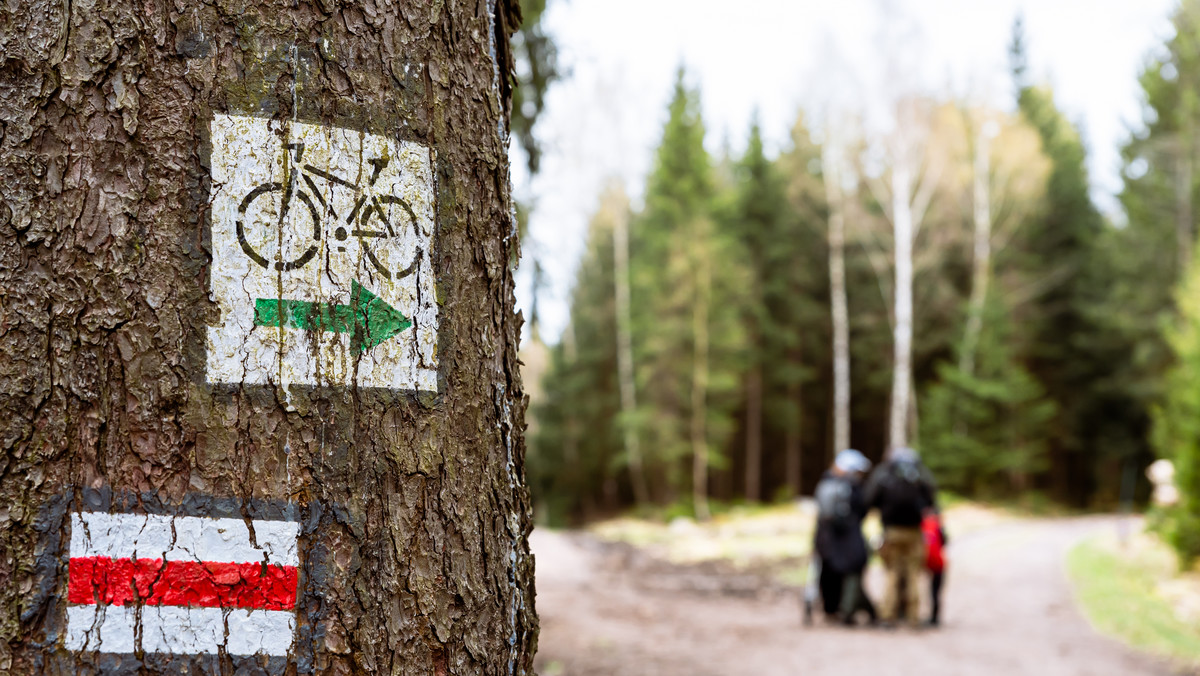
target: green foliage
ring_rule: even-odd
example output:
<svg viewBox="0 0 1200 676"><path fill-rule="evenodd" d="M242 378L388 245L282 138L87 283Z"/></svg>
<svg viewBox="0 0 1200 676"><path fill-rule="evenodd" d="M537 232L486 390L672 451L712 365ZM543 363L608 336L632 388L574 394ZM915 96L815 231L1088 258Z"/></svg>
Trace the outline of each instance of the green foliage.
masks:
<svg viewBox="0 0 1200 676"><path fill-rule="evenodd" d="M1055 414L1055 404L1045 398L1044 392L1033 376L1016 361L1009 312L993 294L988 300L984 323L985 328L977 347L976 369L969 375L956 366L944 362L939 369L940 381L928 389L923 404L922 437L923 457L938 479L939 485L976 496L998 497L1028 488L1030 477L1046 469L1046 426Z"/></svg>
<svg viewBox="0 0 1200 676"><path fill-rule="evenodd" d="M1185 421L1180 420L1185 402L1187 335L1189 297L1182 287L1187 252L1195 240L1195 214L1200 181L1196 151L1196 133L1200 115L1200 1L1185 0L1172 18L1176 31L1159 56L1147 62L1139 79L1143 94L1143 128L1134 132L1122 150L1124 188L1120 197L1128 219L1128 227L1106 233L1102 253L1111 271L1108 302L1095 308L1102 327L1097 339L1106 343L1114 370L1104 389L1123 394L1123 406L1110 405L1109 413L1127 420L1140 465L1145 465L1153 456L1147 444L1154 410L1153 439L1155 450L1163 457L1187 456ZM1173 537L1182 554L1193 557L1200 549L1200 525L1189 525L1184 508L1170 520L1177 530ZM1190 545L1184 540L1198 538Z"/></svg>
<svg viewBox="0 0 1200 676"><path fill-rule="evenodd" d="M522 18L521 25L512 37L511 47L516 57L515 70L515 83L510 120L511 126L526 154L528 168L531 174L537 174L540 165L541 147L533 132L537 120L544 108L546 93L551 83L560 77L557 60L557 47L545 32L542 20L548 0L520 0Z"/></svg>
<svg viewBox="0 0 1200 676"><path fill-rule="evenodd" d="M1017 263L1033 297L1020 318L1027 331L1026 365L1051 400L1058 403L1058 411L1047 429L1049 461L1059 470L1052 473L1050 488L1057 498L1080 506L1095 498L1099 490L1115 502L1120 469L1101 475L1102 468L1135 458L1145 458L1145 414L1113 380L1122 354L1134 348L1126 335L1111 329L1114 309L1111 291L1117 270L1114 260L1104 255L1104 242L1109 230L1090 198L1085 149L1075 128L1058 109L1050 89L1026 86L1019 95L1019 107L1024 118L1038 130L1044 151L1052 162L1045 197L1039 211L1024 224L1017 246Z"/></svg>
<svg viewBox="0 0 1200 676"><path fill-rule="evenodd" d="M707 371L703 412L710 463L722 464L725 444L733 431L732 411L736 404L746 331L738 313L746 283L742 249L714 227L715 191L711 161L703 145L704 129L699 110L699 92L686 87L683 69L679 70L668 110L669 115L647 185L645 210L634 219L631 230L631 319L639 404L638 421L647 458L659 473L660 494L675 495L691 482L681 460L692 455L690 427L692 421L698 330L707 332L708 354L699 356ZM704 327L696 327L697 312L708 315Z"/></svg>
<svg viewBox="0 0 1200 676"><path fill-rule="evenodd" d="M601 509L615 509L616 458L620 448L619 432L614 422L620 407L617 381L615 319L613 292L612 217L628 207L619 196L612 196L608 211L601 209L591 223L586 247L572 294L570 325L565 336L553 350L551 364L543 383L544 399L535 412L540 432L531 442L529 480L535 494L542 501L551 522L560 523L577 516L589 517Z"/></svg>
<svg viewBox="0 0 1200 676"><path fill-rule="evenodd" d="M1176 468L1175 481L1180 493L1179 503L1166 512L1166 528L1168 539L1182 559L1189 564L1200 557L1200 266L1193 265L1178 294L1179 319L1167 332L1167 339L1176 361L1165 377L1165 397L1162 405L1154 411L1154 443L1160 456L1172 460Z"/></svg>
<svg viewBox="0 0 1200 676"><path fill-rule="evenodd" d="M788 200L788 179L801 180L811 172L811 162L819 152L800 125L788 154L778 162L772 162L765 154L759 124L752 122L746 151L736 164L728 202L719 219L722 233L741 250L748 281L738 308L739 322L745 327L748 343L743 372L757 371L761 376L762 423L765 440L798 444L805 408L801 399L801 385L812 377L803 352L806 341L812 343L813 326L821 321L821 309L806 292L824 282L823 241L813 223L816 214L805 217L792 208ZM745 410L745 424L749 426L751 411ZM746 388L753 387L753 380L746 376Z"/></svg>
<svg viewBox="0 0 1200 676"><path fill-rule="evenodd" d="M1183 223L1195 229L1198 161L1188 177L1186 160L1200 147L1195 132L1200 98L1200 0L1185 0L1175 16L1176 34L1140 77L1146 100L1145 124L1123 146L1125 227L1110 227L1090 200L1084 143L1047 88L1031 85L1019 22L1009 50L1021 122L1008 120L992 149L992 275L973 369L957 369L972 282L971 185L975 122L996 112L968 110L954 101L922 101L928 133L922 166L934 189L915 243L913 372L922 450L945 486L1007 500L1040 495L1078 507L1114 504L1122 494L1122 477L1150 462L1151 411L1156 405L1155 442L1160 453L1178 461L1186 501L1171 522L1183 550L1200 550L1200 526L1191 521L1197 494L1193 428L1199 418L1193 314L1164 336L1191 297L1176 289L1187 257L1178 255ZM744 155L714 163L705 149L698 95L679 72L640 211L601 202L571 296L571 328L554 350L530 450L529 475L541 505L563 518L617 510L633 497L622 431L636 431L653 502L691 510L693 434L701 421L713 504L742 499L750 425L762 419L762 496L810 490L831 457L832 350L826 196L819 146L800 117L780 157L770 158L754 123ZM846 270L851 358L851 443L877 459L884 450L892 364L892 268L886 173L873 172L869 149L853 140L853 120L844 120ZM622 415L617 377L612 228L616 213L629 218L632 345L638 407ZM536 18L544 5L533 3L525 15ZM761 411L750 404L761 387Z"/></svg>

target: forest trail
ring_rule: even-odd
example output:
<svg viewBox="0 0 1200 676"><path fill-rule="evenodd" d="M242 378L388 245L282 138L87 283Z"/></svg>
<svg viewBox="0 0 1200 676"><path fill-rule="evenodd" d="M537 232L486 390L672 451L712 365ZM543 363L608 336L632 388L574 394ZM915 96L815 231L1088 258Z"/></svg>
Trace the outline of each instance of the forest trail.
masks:
<svg viewBox="0 0 1200 676"><path fill-rule="evenodd" d="M841 628L818 621L811 627L802 627L799 591L771 583L768 579L707 566L675 566L651 558L628 546L603 542L588 533L535 530L531 541L536 558L537 610L542 622L536 666L542 676L792 676L797 674L963 676L1030 674L1053 676L1149 675L1173 673L1165 663L1131 650L1093 631L1074 602L1063 560L1070 546L1090 534L1119 527L1116 517L1079 518L1007 521L952 539L943 608L943 626L936 630ZM868 583L873 599L879 600L882 581L876 569Z"/></svg>

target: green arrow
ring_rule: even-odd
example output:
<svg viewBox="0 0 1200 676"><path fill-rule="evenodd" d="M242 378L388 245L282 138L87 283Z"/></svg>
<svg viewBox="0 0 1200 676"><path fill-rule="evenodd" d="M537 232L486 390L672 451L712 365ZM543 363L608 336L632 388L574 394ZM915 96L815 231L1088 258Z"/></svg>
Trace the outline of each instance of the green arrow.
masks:
<svg viewBox="0 0 1200 676"><path fill-rule="evenodd" d="M354 280L351 285L351 304L347 305L280 299L256 299L254 321L255 326L291 328L313 331L328 331L336 333L348 333L352 335L352 345L361 353L391 338L412 326L412 322L396 309Z"/></svg>

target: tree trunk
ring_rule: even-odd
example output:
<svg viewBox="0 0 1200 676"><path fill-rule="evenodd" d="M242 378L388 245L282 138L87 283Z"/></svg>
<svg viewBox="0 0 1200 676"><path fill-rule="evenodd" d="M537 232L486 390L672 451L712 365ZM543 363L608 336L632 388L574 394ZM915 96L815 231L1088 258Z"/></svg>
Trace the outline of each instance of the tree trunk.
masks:
<svg viewBox="0 0 1200 676"><path fill-rule="evenodd" d="M991 222L989 186L989 138L986 122L981 128L977 136L973 183L974 250L972 284L959 367L962 374L968 377L973 375L975 363L975 354L981 334L991 271Z"/></svg>
<svg viewBox="0 0 1200 676"><path fill-rule="evenodd" d="M762 412L763 380L761 363L754 363L747 377L747 412L745 486L745 498L749 501L758 501L762 500L761 489L762 461L762 430L763 416Z"/></svg>
<svg viewBox="0 0 1200 676"><path fill-rule="evenodd" d="M97 4L34 0L0 9L0 308L1 578L0 673L246 673L531 674L535 636L529 500L524 483L523 396L516 353L519 323L513 311L513 261L518 249L508 181L509 36L519 15L514 2L367 4L270 0L216 3L115 0Z"/></svg>
<svg viewBox="0 0 1200 676"><path fill-rule="evenodd" d="M708 306L711 289L711 272L706 248L708 232L696 234L693 246L697 251L694 261L695 269L695 293L693 299L693 360L691 398L691 417L690 432L693 460L692 485L694 513L698 520L707 520L710 515L707 499L708 469L707 410L706 406L709 368Z"/></svg>
<svg viewBox="0 0 1200 676"><path fill-rule="evenodd" d="M785 451L785 475L793 497L801 496L802 486L802 452L801 435L803 431L803 419L804 409L802 397L801 385L798 381L790 388L789 401L796 403L795 421L787 426L784 443Z"/></svg>
<svg viewBox="0 0 1200 676"><path fill-rule="evenodd" d="M893 224L895 256L894 354L893 381L889 427L890 447L895 448L906 446L911 376L911 354L913 311L912 293L913 261L912 256L914 229L911 200L913 195L911 174L906 159L898 159L892 170Z"/></svg>
<svg viewBox="0 0 1200 676"><path fill-rule="evenodd" d="M614 227L613 232L614 258L615 301L617 332L617 354L624 448L628 459L631 481L635 499L638 504L648 503L650 498L643 466L638 429L632 421L637 409L633 358L631 316L631 301L629 273L628 206L622 193L618 202L614 196Z"/></svg>
<svg viewBox="0 0 1200 676"><path fill-rule="evenodd" d="M1178 165L1175 178L1176 216L1176 226L1178 261L1178 278L1183 279L1190 265L1192 250L1194 246L1193 225L1193 200L1192 196L1193 182L1193 166L1191 140L1191 134L1185 134L1177 164Z"/></svg>
<svg viewBox="0 0 1200 676"><path fill-rule="evenodd" d="M824 183L830 212L828 238L830 250L829 263L833 333L834 419L834 453L850 447L850 364L848 310L845 270L845 221L840 169L828 139L823 148Z"/></svg>
<svg viewBox="0 0 1200 676"><path fill-rule="evenodd" d="M563 453L565 472L569 489L581 496L581 509L584 522L589 520L598 512L593 500L594 490L588 481L589 477L585 465L581 460L579 451L580 427L574 407L566 407L564 426ZM577 369L577 345L574 327L574 318L570 316L561 338L563 346L564 357L568 370ZM610 479L606 464L604 464L605 471L603 475L607 486Z"/></svg>

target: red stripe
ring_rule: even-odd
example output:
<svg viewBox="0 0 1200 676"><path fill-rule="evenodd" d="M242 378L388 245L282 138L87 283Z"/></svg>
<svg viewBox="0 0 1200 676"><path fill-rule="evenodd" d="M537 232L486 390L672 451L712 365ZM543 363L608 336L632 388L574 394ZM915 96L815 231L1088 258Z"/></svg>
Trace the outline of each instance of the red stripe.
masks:
<svg viewBox="0 0 1200 676"><path fill-rule="evenodd" d="M140 603L152 605L249 608L272 610L289 610L295 607L298 571L294 566L264 565L260 563L229 563L95 557L70 558L68 600L76 604L115 604Z"/></svg>

